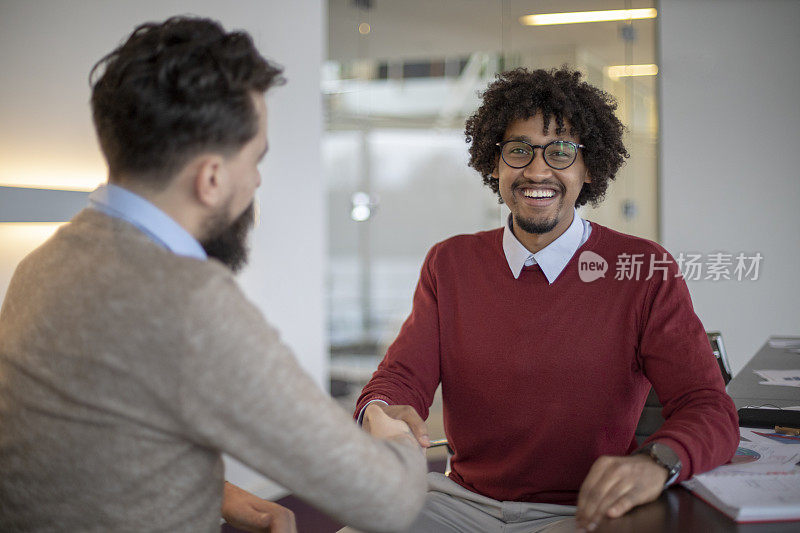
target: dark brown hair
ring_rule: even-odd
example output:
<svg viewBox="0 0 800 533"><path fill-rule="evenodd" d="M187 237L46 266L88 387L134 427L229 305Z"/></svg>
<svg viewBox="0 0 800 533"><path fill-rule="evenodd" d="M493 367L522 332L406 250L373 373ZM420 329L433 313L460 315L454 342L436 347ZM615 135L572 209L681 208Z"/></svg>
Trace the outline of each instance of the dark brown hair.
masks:
<svg viewBox="0 0 800 533"><path fill-rule="evenodd" d="M551 117L555 118L557 135L565 132L567 122L570 128L569 134L579 139L581 144L586 145L581 154L593 181L584 185L576 200L576 207L590 202L596 206L603 198L609 183L629 155L622 141L624 127L615 114L616 102L612 96L581 80L581 73L565 66L559 69L531 71L521 68L499 74L482 95L482 106L467 120L465 132L470 154L469 165L480 173L484 182L499 196L499 183L491 175L497 164L499 153L496 143L501 141L509 124L516 120L525 120L542 112L545 129L549 129Z"/></svg>
<svg viewBox="0 0 800 533"><path fill-rule="evenodd" d="M110 180L123 174L158 188L164 188L170 177L195 155L205 150L214 150L228 155L237 151L257 134L258 124L252 94L284 82L280 69L258 54L250 35L240 31L227 33L218 22L208 19L175 16L162 23L148 23L138 26L124 43L100 60L93 68L90 75L92 90L91 103L94 121L101 148L109 165ZM96 81L92 81L101 66L103 71Z"/></svg>

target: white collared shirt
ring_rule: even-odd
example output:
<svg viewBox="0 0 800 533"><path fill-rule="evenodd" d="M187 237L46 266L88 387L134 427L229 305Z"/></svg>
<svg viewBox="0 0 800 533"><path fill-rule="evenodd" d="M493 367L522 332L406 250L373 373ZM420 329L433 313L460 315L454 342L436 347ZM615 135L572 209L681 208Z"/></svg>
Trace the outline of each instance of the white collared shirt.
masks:
<svg viewBox="0 0 800 533"><path fill-rule="evenodd" d="M512 221L512 214L508 217L503 234L503 248L508 264L515 279L518 279L524 266L538 264L550 284L554 282L561 273L577 250L588 240L591 232L591 226L589 222L580 218L575 210L572 222L565 232L547 246L536 253L532 253L524 247L516 237L511 229Z"/></svg>

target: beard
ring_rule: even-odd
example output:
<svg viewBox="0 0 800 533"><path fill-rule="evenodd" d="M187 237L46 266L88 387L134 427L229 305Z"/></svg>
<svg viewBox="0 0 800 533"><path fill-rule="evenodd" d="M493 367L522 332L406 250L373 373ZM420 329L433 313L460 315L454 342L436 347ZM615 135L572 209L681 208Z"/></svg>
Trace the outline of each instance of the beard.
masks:
<svg viewBox="0 0 800 533"><path fill-rule="evenodd" d="M529 218L523 218L513 214L513 222L514 226L519 228L524 231L531 234L544 234L553 230L558 223L558 217L556 216L549 219L540 220L536 220Z"/></svg>
<svg viewBox="0 0 800 533"><path fill-rule="evenodd" d="M207 223L206 237L201 243L207 255L218 260L227 266L235 273L239 272L247 262L249 250L247 242L247 237L254 224L255 214L254 202L251 202L244 212L232 222L228 221L228 208L213 216Z"/></svg>
<svg viewBox="0 0 800 533"><path fill-rule="evenodd" d="M550 218L539 219L529 218L525 218L513 213L513 224L517 227L526 232L532 234L544 234L553 230L557 225L559 221L558 216L563 206L564 198L566 190L562 183L552 181L548 181L543 183L552 186L559 191L559 198L556 213ZM515 191L519 190L529 183L526 179L520 178L514 182L513 187Z"/></svg>

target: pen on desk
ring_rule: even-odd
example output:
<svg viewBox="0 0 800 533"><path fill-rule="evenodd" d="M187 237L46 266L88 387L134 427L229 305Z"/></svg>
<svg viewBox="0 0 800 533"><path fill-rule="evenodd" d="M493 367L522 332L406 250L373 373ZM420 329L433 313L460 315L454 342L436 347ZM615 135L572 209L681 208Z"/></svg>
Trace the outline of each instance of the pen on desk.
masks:
<svg viewBox="0 0 800 533"><path fill-rule="evenodd" d="M430 441L429 449L430 448L431 448L439 446L446 446L448 443L447 439L437 439L439 440L434 440Z"/></svg>

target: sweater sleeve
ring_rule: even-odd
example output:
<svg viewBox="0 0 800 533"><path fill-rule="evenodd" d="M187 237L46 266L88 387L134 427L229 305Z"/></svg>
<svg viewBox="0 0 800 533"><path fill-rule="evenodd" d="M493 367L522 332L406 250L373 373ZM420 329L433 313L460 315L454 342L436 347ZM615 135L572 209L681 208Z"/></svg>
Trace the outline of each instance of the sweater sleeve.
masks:
<svg viewBox="0 0 800 533"><path fill-rule="evenodd" d="M642 315L643 325L640 338L639 355L646 375L652 384L662 404L662 414L666 421L646 442L659 441L670 446L679 456L683 466L678 482L711 469L728 461L734 454L739 441L738 419L733 402L725 391L723 379L701 322L694 312L688 288L674 260L661 249L670 262L667 272L654 275L650 282Z"/></svg>
<svg viewBox="0 0 800 533"><path fill-rule="evenodd" d="M358 428L346 413L300 368L291 352L281 341L275 329L268 325L260 311L247 300L229 276L218 276L199 291L184 314L185 343L179 379L178 411L189 435L198 444L227 453L290 490L296 495L346 524L371 531L392 531L408 527L422 507L426 491L426 470L423 454L411 444L374 439Z"/></svg>
<svg viewBox="0 0 800 533"><path fill-rule="evenodd" d="M404 323L396 339L388 349L384 358L363 391L357 403L354 416L357 417L366 404L374 400L382 400L391 405L409 405L414 408L423 420L427 419L430 405L440 380L439 365L440 357L439 318L434 269L437 246L434 246L428 253L423 264L413 300L412 312Z"/></svg>

